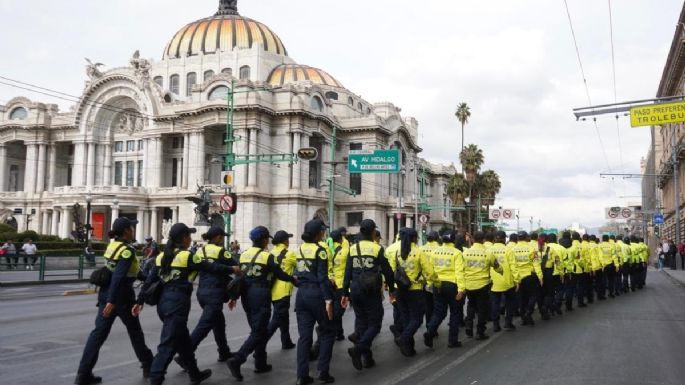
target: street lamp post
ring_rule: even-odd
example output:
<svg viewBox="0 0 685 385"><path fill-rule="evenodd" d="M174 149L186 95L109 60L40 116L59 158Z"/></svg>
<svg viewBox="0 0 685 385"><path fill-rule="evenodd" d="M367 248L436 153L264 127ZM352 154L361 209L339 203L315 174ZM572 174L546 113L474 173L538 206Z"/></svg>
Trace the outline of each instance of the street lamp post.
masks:
<svg viewBox="0 0 685 385"><path fill-rule="evenodd" d="M92 196L87 194L86 199L86 204L87 202L86 211L86 226L85 224L86 232L86 244L90 243L91 231L92 231L91 226L91 210Z"/></svg>

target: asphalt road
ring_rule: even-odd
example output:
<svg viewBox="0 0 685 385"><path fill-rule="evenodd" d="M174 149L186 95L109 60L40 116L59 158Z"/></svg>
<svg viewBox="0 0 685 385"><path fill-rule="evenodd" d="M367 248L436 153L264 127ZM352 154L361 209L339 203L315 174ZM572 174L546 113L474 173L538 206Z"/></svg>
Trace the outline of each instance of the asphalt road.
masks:
<svg viewBox="0 0 685 385"><path fill-rule="evenodd" d="M549 322L538 322L534 328L520 328L516 332L498 333L485 343L466 339L462 349L447 350L444 326L434 349L427 349L417 340L418 356L411 358L401 356L386 328L392 317L388 307L382 332L374 348L377 367L359 372L353 369L346 353L349 342L336 343L331 371L339 384L527 384L664 384L682 385L685 381L685 289L662 273L650 270L647 289L557 317ZM0 302L0 371L4 384L68 384L72 383L85 340L92 327L96 309L94 295L7 299L6 289L0 289L0 295L5 295ZM95 372L103 377L105 384L145 384L123 326L117 321L101 353ZM243 368L246 383L274 384L295 383L295 351L281 351L278 336L269 343L269 360L274 366L274 372L262 375L253 375L251 359ZM214 342L211 336L198 349L199 367L213 369L214 375L206 384L224 384L233 382L225 366L215 362L217 356ZM242 310L228 313L229 345L236 350L249 332ZM146 308L141 318L148 343L155 352L161 325L154 309ZM188 384L187 376L171 363L166 384ZM199 306L194 304L190 324L192 329L199 314ZM349 312L345 317L345 326L350 332L354 318ZM297 334L293 315L291 319L294 339Z"/></svg>

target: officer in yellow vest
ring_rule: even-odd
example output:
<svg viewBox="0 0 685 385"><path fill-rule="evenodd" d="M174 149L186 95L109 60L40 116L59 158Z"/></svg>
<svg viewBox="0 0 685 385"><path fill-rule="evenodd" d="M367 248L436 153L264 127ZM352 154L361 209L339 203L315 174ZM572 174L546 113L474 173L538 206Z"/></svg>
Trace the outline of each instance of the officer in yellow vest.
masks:
<svg viewBox="0 0 685 385"><path fill-rule="evenodd" d="M433 250L441 246L440 243L440 234L436 231L430 231L427 236L427 242L420 249L431 259ZM434 311L434 300L433 289L432 285L424 283L424 292L426 307L426 312L425 317L426 323L427 325Z"/></svg>
<svg viewBox="0 0 685 385"><path fill-rule="evenodd" d="M605 300L605 298L601 298L600 293L601 281L606 279L600 259L601 259L601 251L599 247L599 240L594 234L589 236L589 241L588 245L590 260L590 265L592 269L592 282L591 291L596 295L599 300ZM594 301L590 301L591 304Z"/></svg>
<svg viewBox="0 0 685 385"><path fill-rule="evenodd" d="M99 351L107 338L113 324L117 317L124 323L131 340L136 356L142 365L144 377L148 377L151 363L153 359L152 353L145 343L144 335L139 320L131 315L131 310L135 303L135 294L132 286L139 272L139 262L135 255L135 250L130 244L134 240L137 221L122 217L114 221L110 235L114 239L108 246L104 256L107 262L107 268L113 273L109 284L100 288L98 295L98 311L95 321L95 328L90 334L85 346L76 377L75 384L80 385L98 384L102 381L101 377L94 376L92 371L98 359Z"/></svg>
<svg viewBox="0 0 685 385"><path fill-rule="evenodd" d="M281 344L281 348L284 350L294 349L296 345L292 341L290 333L289 315L293 283L276 279L271 290L271 297L273 308L273 314L271 320L268 325L267 330L269 340L274 335L277 330L280 330ZM297 263L297 258L295 253L288 249L289 245L289 239L294 236L283 230L275 232L272 242L274 246L271 252L274 257L276 262L286 274L292 275Z"/></svg>
<svg viewBox="0 0 685 385"><path fill-rule="evenodd" d="M425 311L425 297L423 293L423 282L422 278L431 283L438 283L430 260L417 245L418 235L414 229L403 227L400 231L400 251L388 261L396 275L404 271L404 282L394 279L397 286L397 302L401 316L402 327L400 337L395 340L400 348L401 353L405 356L412 356L416 355L414 336L416 332L422 324Z"/></svg>
<svg viewBox="0 0 685 385"><path fill-rule="evenodd" d="M380 332L384 313L381 285L381 275L385 278L391 298L394 298L394 281L392 271L384 253L383 247L374 242L375 238L376 224L372 219L364 219L360 224L360 233L361 239L356 243L350 246L350 254L347 258L342 286L343 296L341 303L343 307L347 307L350 301L355 314L355 333L357 337L354 342L354 347L347 349L355 369L370 368L375 365L371 349L373 341Z"/></svg>
<svg viewBox="0 0 685 385"><path fill-rule="evenodd" d="M602 241L599 245L600 255L600 262L602 266L603 278L599 283L598 290L600 294L600 300L607 297L606 296L607 291L610 298L615 298L614 291L615 283L615 279L619 269L619 264L614 245L609 242L609 236L605 233L602 237Z"/></svg>
<svg viewBox="0 0 685 385"><path fill-rule="evenodd" d="M318 367L319 381L331 384L334 380L329 371L335 332L333 321L333 288L328 276L328 264L329 260L328 251L319 243L324 238L327 226L320 219L314 219L305 224L302 236L303 243L299 248L295 273L298 283L298 289L296 299L296 310L299 336L297 347L297 385L313 383L313 378L309 376L309 362L315 324L318 324L320 332L320 345Z"/></svg>
<svg viewBox="0 0 685 385"><path fill-rule="evenodd" d="M346 309L342 305L342 300L344 296L343 284L349 249L349 244L345 247L346 240L340 230L335 230L330 234L333 241L333 257L329 264L329 278L334 285L334 318L333 322L335 327L336 341L342 341L345 339L343 325L343 316Z"/></svg>
<svg viewBox="0 0 685 385"><path fill-rule="evenodd" d="M534 248L532 248L526 232L522 231L518 236L518 242L511 250L514 256L515 263L511 266L515 282L519 287L518 291L519 297L520 314L522 319L522 325L534 326L532 316L541 286L545 282L541 282L543 275L539 256Z"/></svg>
<svg viewBox="0 0 685 385"><path fill-rule="evenodd" d="M242 253L239 261L242 273L245 278L245 287L241 295L242 303L250 328L250 334L241 347L227 363L233 377L242 382L243 377L240 368L250 354L254 352L255 364L255 373L259 374L268 372L272 370L272 366L267 363L266 345L268 341L268 334L267 329L271 314L271 290L274 278L289 282L295 282L295 279L283 271L277 263L274 256L268 250L268 244L271 237L268 229L263 226L258 226L250 231L249 237L253 243L252 247ZM232 299L228 304L232 308L236 303Z"/></svg>
<svg viewBox="0 0 685 385"><path fill-rule="evenodd" d="M443 245L433 249L431 255L431 261L440 284L434 288L435 302L434 312L430 315L430 320L426 326L427 331L424 335L424 344L428 347L433 347L433 340L437 334L437 330L447 314L448 308L450 314L448 340L448 348L456 348L461 346L459 339L459 326L460 322L459 317L462 313L462 305L456 298L458 291L456 271L464 268L458 264L464 260L461 257L462 252L455 247L456 237L456 233L452 230L447 230L442 237Z"/></svg>
<svg viewBox="0 0 685 385"><path fill-rule="evenodd" d="M226 337L226 324L223 312L223 304L229 300L226 294L226 289L228 282L228 278L225 274L206 271L201 271L199 275L199 282L197 294L198 302L203 309L201 317L191 335L193 350L197 350L197 347L208 334L213 331L219 354L218 362L224 362L232 356ZM230 267L235 275L240 272L236 262L231 257L230 253L223 248L224 238L226 234L221 227L213 226L201 237L209 243L196 252L202 260L211 263L215 263ZM182 364L180 357L176 357L175 362Z"/></svg>
<svg viewBox="0 0 685 385"><path fill-rule="evenodd" d="M580 243L581 262L583 270L583 275L580 284L580 291L587 304L592 304L594 300L593 282L594 276L593 262L594 257L592 256L593 252L590 242L590 238L588 234L583 234ZM584 305L578 305L582 307Z"/></svg>
<svg viewBox="0 0 685 385"><path fill-rule="evenodd" d="M621 272L622 278L621 287L621 291L625 294L630 293L630 277L632 265L632 255L630 245L630 238L625 238L622 240L618 239L617 244L621 251L621 257L622 263Z"/></svg>
<svg viewBox="0 0 685 385"><path fill-rule="evenodd" d="M638 243L640 247L641 253L641 258L640 258L642 265L641 275L640 282L640 289L646 285L647 265L648 267L650 253L649 249L642 238L638 238ZM672 243L670 247L676 247Z"/></svg>
<svg viewBox="0 0 685 385"><path fill-rule="evenodd" d="M506 234L502 231L498 231L495 236L493 245L488 249L492 254L502 268L501 274L493 268L491 271L491 277L493 282L490 295L492 306L492 314L493 328L494 332L498 332L502 329L499 322L500 316L501 303L504 302L505 317L504 329L512 331L516 329L513 323L513 319L517 304L516 293L516 286L512 271L512 266L514 263L514 256L511 248L507 247L504 243L506 242Z"/></svg>
<svg viewBox="0 0 685 385"><path fill-rule="evenodd" d="M564 285L566 274L567 253L566 248L557 243L557 234L547 234L547 244L550 248L550 258L552 259L553 271L552 277L553 293L551 305L549 305L549 312L553 315L555 314L559 315L563 314L561 309L565 292Z"/></svg>
<svg viewBox="0 0 685 385"><path fill-rule="evenodd" d="M616 236L612 234L609 238L609 241L613 248L617 259L618 267L615 275L613 288L612 288L614 296L620 296L622 291L622 277L623 265L622 250L616 239Z"/></svg>
<svg viewBox="0 0 685 385"><path fill-rule="evenodd" d="M396 301L392 302L393 310L393 323L389 325L389 329L395 339L400 338L402 326L401 313L398 306ZM395 258L395 256L399 253L401 245L398 232L393 243L389 245L385 251L385 256L388 261Z"/></svg>
<svg viewBox="0 0 685 385"><path fill-rule="evenodd" d="M148 294L148 289L151 285L161 281L162 286L157 308L157 312L163 323L158 351L153 360L150 372L150 385L158 385L163 383L166 370L175 353L179 354L181 366L187 369L192 384L198 384L211 376L211 370L199 371L191 338L187 327L187 323L191 305L191 296L193 289L193 282L199 272L206 272L227 277L236 270L232 267L207 261L197 254L192 254L188 249L192 243L191 234L196 232L196 228L190 228L181 222L172 226L169 232L169 239L162 253L156 258L155 265L142 288L138 298L138 302L131 312L134 316L138 317Z"/></svg>
<svg viewBox="0 0 685 385"><path fill-rule="evenodd" d="M562 246L566 248L565 271L565 305L566 311L574 311L573 304L574 297L577 297L579 306L584 303L584 299L577 295L580 278L582 275L582 268L580 264L579 235L580 234L574 233L574 239L572 239L571 232L567 231L562 233L562 238L559 243Z"/></svg>
<svg viewBox="0 0 685 385"><path fill-rule="evenodd" d="M490 318L491 305L490 300L491 277L490 272L493 267L497 272L502 273L502 269L492 253L485 249L483 244L485 235L482 231L476 231L473 236L473 245L462 253L461 269L456 271L457 277L457 285L459 289L457 296L458 300L462 299L464 295L468 296L469 303L472 303L478 318L476 329L476 340L484 340L489 338L485 333L487 323Z"/></svg>

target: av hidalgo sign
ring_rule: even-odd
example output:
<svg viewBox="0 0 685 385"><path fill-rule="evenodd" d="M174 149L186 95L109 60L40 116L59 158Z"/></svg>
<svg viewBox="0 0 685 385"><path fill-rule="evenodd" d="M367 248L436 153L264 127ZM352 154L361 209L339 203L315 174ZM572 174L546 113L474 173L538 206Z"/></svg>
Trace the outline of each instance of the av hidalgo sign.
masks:
<svg viewBox="0 0 685 385"><path fill-rule="evenodd" d="M393 149L389 150L359 151L350 151L348 158L348 171L351 173L396 173L400 171L400 154L398 149Z"/></svg>

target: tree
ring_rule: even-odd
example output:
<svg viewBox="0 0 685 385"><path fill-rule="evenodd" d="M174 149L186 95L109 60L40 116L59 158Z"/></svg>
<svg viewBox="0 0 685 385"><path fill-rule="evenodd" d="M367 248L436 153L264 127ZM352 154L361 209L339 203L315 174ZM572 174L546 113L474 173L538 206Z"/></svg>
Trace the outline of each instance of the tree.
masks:
<svg viewBox="0 0 685 385"><path fill-rule="evenodd" d="M481 194L481 199L483 200L483 204L488 205L494 205L495 197L499 192L501 188L501 182L499 176L495 171L491 170L487 170L480 174L476 178L476 191Z"/></svg>
<svg viewBox="0 0 685 385"><path fill-rule="evenodd" d="M464 198L468 195L469 191L469 185L464 175L460 173L455 173L450 179L448 187L448 193L452 200L455 205L460 205L464 203Z"/></svg>
<svg viewBox="0 0 685 385"><path fill-rule="evenodd" d="M464 150L464 126L468 123L471 116L470 108L467 103L461 102L457 107L455 115L461 124L462 133L461 137L462 141L461 149Z"/></svg>
<svg viewBox="0 0 685 385"><path fill-rule="evenodd" d="M469 183L475 183L475 178L481 167L484 162L484 156L482 150L473 144L470 144L462 150L459 156L460 162L464 171L466 178Z"/></svg>

